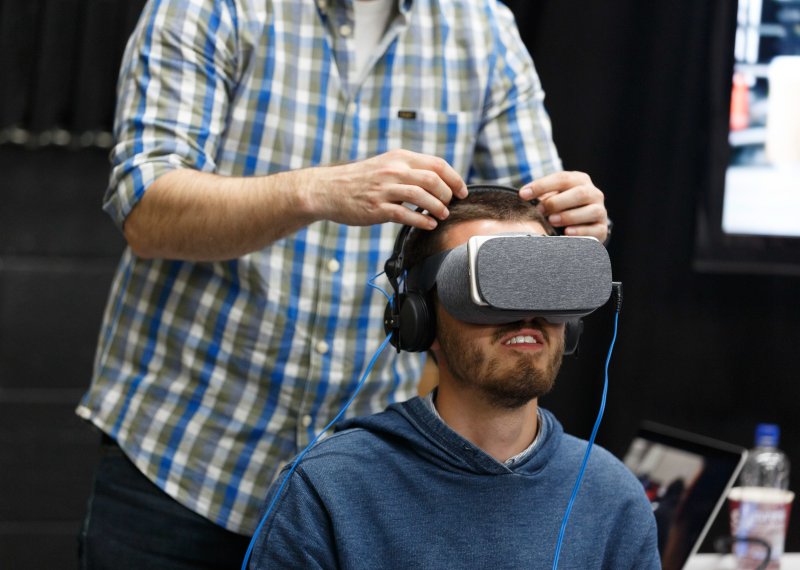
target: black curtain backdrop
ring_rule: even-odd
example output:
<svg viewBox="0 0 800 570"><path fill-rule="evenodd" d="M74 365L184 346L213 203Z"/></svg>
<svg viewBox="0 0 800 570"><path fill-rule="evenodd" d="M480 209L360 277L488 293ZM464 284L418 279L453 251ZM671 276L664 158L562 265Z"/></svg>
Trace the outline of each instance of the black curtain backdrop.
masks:
<svg viewBox="0 0 800 570"><path fill-rule="evenodd" d="M25 142L29 144L49 143L49 138L40 136L44 132L59 128L71 133L94 131L110 131L115 100L115 83L125 43L146 0L3 0L0 4L0 129L13 127L29 131L34 135Z"/></svg>
<svg viewBox="0 0 800 570"><path fill-rule="evenodd" d="M615 227L610 249L615 278L625 285L617 344L611 361L608 403L597 441L621 456L641 420L649 419L750 448L756 422L777 422L782 428L782 447L795 463L790 488L800 489L800 446L798 350L800 346L800 278L738 274L702 274L693 269L697 208L707 200L710 160L711 90L719 87L719 42L730 35L724 24L736 8L734 0L643 2L636 0L525 0L508 2L542 79L556 139L566 169L587 171L604 193ZM607 346L611 337L612 317L609 309L589 316L578 360L567 361L553 393L542 404L554 411L572 434L589 436L599 404ZM786 550L800 551L800 524L792 522ZM709 537L726 532L727 511L722 511Z"/></svg>

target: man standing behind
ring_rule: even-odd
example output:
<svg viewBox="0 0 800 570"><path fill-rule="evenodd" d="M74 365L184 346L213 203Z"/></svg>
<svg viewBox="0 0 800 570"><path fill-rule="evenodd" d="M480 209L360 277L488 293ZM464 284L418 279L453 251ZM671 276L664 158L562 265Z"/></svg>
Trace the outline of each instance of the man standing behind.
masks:
<svg viewBox="0 0 800 570"><path fill-rule="evenodd" d="M565 434L555 416L538 406L538 399L552 388L563 355L565 327L537 317L499 325L470 324L453 318L434 295L436 337L431 347L438 368L439 386L431 395L392 405L384 413L346 421L337 433L313 447L295 470L258 535L252 563L253 568L551 568L561 522L588 443ZM594 447L565 535L560 561L563 568L623 570L659 569L655 519L641 485L622 463L601 447ZM549 226L533 207L507 192L479 192L450 204L450 216L432 232L412 231L406 258L409 270L430 255L464 244L471 236L513 232L544 234ZM284 473L274 485L266 504L271 504Z"/></svg>
<svg viewBox="0 0 800 570"><path fill-rule="evenodd" d="M258 518L259 505L279 468L333 418L358 381L380 340L373 333L382 322L383 299L366 285L389 254L397 227L391 221L428 229L447 217L450 198L466 194L465 180L514 185L524 196L546 196L542 206L566 232L605 238L607 221L602 194L584 174L563 172L552 141L540 83L509 11L495 0L380 0L377 14L350 0L149 0L128 46L121 66L111 178L104 206L129 241L113 283L99 338L92 384L77 412L107 435L81 539L86 567L226 568L240 560ZM386 355L375 367L370 388L353 406L352 413L367 414L413 394L422 364L419 354ZM424 207L429 216L406 206Z"/></svg>

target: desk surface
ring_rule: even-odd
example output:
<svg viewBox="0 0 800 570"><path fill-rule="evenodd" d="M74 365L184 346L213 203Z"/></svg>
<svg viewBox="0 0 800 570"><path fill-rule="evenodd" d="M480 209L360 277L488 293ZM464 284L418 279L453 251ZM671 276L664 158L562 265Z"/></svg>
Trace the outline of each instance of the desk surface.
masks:
<svg viewBox="0 0 800 570"><path fill-rule="evenodd" d="M697 554L691 558L683 570L736 570L736 565L732 555L702 554ZM785 553L781 559L781 570L800 570L800 553Z"/></svg>

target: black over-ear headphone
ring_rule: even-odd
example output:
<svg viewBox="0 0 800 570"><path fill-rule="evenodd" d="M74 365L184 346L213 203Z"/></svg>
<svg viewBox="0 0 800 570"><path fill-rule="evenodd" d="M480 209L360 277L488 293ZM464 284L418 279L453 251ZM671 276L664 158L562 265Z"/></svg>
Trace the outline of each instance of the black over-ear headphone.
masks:
<svg viewBox="0 0 800 570"><path fill-rule="evenodd" d="M385 264L384 269L393 290L393 295L384 312L384 329L387 334L392 333L391 343L398 351L421 352L428 350L434 341L436 334L436 322L432 295L432 291L419 291L409 288L405 282L405 291L400 290L399 279L407 269L404 261L405 245L414 226L402 226L396 238L392 254ZM564 355L576 354L584 322L579 318L566 320ZM468 185L469 193L506 191L518 194L517 189L505 185Z"/></svg>
<svg viewBox="0 0 800 570"><path fill-rule="evenodd" d="M407 268L404 267L404 247L413 226L403 226L396 239L391 257L386 261L384 269L393 289L393 295L384 312L384 329L387 334L392 333L391 343L398 351L417 352L426 351L434 341L436 332L436 321L430 292L418 291L406 287L405 291L400 290L399 279Z"/></svg>

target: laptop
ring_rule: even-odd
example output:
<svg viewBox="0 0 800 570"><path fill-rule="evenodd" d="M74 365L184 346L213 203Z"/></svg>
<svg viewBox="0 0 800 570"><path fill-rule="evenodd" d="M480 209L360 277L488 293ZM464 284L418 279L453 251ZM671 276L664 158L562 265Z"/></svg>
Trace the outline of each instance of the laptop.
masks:
<svg viewBox="0 0 800 570"><path fill-rule="evenodd" d="M744 448L653 422L644 422L640 427L623 460L643 484L645 491L653 506L658 530L658 542L663 570L681 570L698 550L743 466L747 453Z"/></svg>

